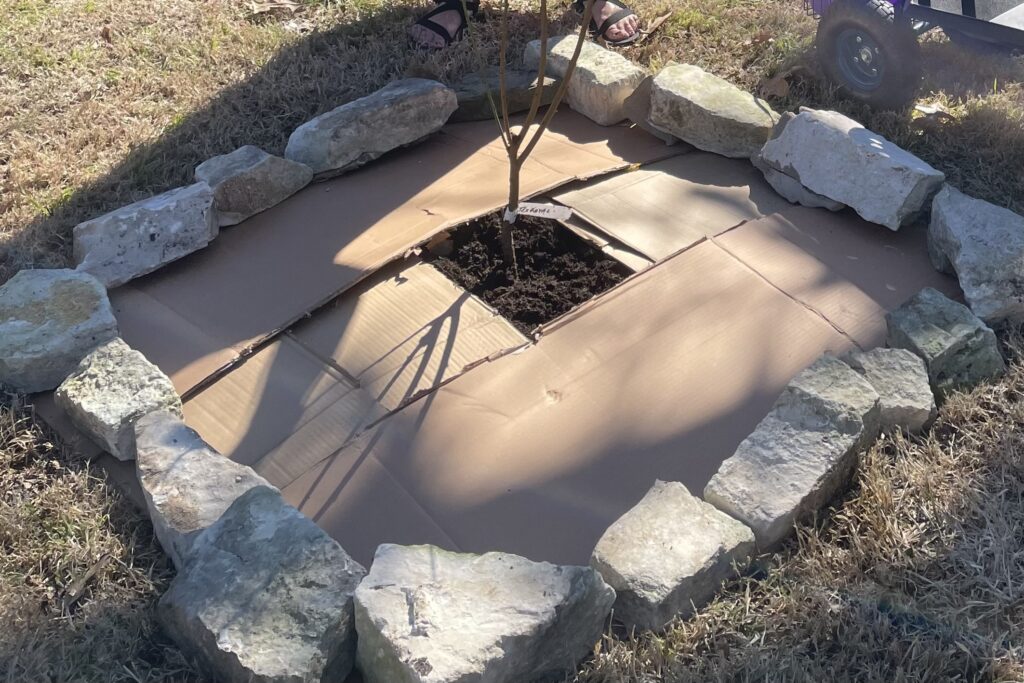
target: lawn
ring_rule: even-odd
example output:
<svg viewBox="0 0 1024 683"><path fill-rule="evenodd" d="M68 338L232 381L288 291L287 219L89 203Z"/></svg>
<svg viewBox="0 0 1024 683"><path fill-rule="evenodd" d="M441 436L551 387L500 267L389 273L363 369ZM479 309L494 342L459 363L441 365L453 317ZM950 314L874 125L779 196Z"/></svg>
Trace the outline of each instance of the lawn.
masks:
<svg viewBox="0 0 1024 683"><path fill-rule="evenodd" d="M0 283L22 268L67 265L73 225L134 200L190 182L195 164L248 143L279 154L295 125L406 74L450 81L496 60L497 20L477 24L467 42L428 58L408 53L404 29L425 6L374 0L292 2L248 0L0 0ZM578 677L582 681L729 680L1022 680L1022 538L1024 365L1018 362L1007 381L949 401L933 434L919 442L890 438L868 455L857 486L822 527L803 529L799 539L693 619L658 637L612 637ZM172 681L196 679L191 666L154 628L152 606L172 574L145 521L88 465L67 452L37 423L21 397L9 396L0 405L0 614L0 681ZM780 109L806 105L840 109L931 162L969 193L1024 213L1024 60L970 57L937 35L924 42L927 73L918 101L942 107L948 117L872 111L838 98L821 80L811 55L814 25L797 0L638 0L634 5L645 17L671 16L655 37L625 54L652 70L672 60L694 63L767 97ZM530 2L513 2L513 54L538 31ZM565 28L575 25L576 17L559 5L552 13ZM1014 354L1019 354L1019 338L1007 334Z"/></svg>

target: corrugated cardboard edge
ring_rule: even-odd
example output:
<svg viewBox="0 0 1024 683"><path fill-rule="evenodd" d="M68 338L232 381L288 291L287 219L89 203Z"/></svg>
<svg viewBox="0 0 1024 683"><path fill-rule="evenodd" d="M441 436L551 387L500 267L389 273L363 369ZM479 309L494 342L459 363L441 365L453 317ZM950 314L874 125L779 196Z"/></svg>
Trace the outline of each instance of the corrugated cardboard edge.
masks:
<svg viewBox="0 0 1024 683"><path fill-rule="evenodd" d="M240 363L304 318L308 317L381 269L397 261L405 259L417 249L421 249L438 234L463 225L500 210L503 205L498 205L474 214L467 218L459 218L448 221L426 236L396 249L393 256L380 260L364 270L344 287L323 298L307 310L256 340L246 344L234 347L236 357L181 394L186 401L220 379ZM534 192L524 195L523 199L528 200L551 193L555 189L574 182L584 182L593 178L638 168L686 153L688 150L675 147L665 147L665 153L643 164L623 163L599 172L587 175L578 175L541 188Z"/></svg>

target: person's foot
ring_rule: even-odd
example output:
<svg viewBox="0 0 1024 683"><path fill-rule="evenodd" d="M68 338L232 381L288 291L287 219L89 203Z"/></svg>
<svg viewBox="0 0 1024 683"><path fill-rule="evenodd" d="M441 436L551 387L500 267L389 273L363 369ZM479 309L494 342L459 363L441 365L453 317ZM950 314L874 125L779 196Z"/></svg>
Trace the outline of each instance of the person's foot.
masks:
<svg viewBox="0 0 1024 683"><path fill-rule="evenodd" d="M633 13L609 27L603 37L608 41L617 42L632 38L639 30L640 25L639 18ZM613 0L596 0L593 9L593 13L596 26L600 27L610 17L623 8L615 4Z"/></svg>
<svg viewBox="0 0 1024 683"><path fill-rule="evenodd" d="M445 40L440 34L421 24L417 23L412 25L409 30L409 34L414 44L419 48L432 50L445 48L447 44ZM458 33L463 24L462 14L456 9L451 9L435 15L426 20L438 26L454 38Z"/></svg>

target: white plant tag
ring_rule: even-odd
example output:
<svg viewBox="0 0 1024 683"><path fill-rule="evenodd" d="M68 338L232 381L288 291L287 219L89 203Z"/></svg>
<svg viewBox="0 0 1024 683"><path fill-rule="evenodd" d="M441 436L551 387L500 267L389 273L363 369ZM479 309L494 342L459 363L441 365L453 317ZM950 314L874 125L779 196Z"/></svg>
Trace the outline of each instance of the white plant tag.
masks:
<svg viewBox="0 0 1024 683"><path fill-rule="evenodd" d="M523 215L563 221L568 220L572 217L573 213L572 209L568 207L550 204L530 203L520 203L518 214Z"/></svg>

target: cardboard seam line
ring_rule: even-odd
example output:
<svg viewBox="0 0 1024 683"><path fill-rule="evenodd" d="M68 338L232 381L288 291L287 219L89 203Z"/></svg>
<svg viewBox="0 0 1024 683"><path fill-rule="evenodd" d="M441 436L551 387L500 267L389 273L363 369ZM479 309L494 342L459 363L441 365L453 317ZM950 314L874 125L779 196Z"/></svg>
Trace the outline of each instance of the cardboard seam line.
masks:
<svg viewBox="0 0 1024 683"><path fill-rule="evenodd" d="M300 321L313 315L320 309L327 305L382 269L391 264L409 257L415 249L421 248L440 233L450 231L501 209L500 205L466 218L461 218L447 221L429 234L396 251L393 255L384 259L365 269L355 278L343 287L324 298L305 307L305 311L256 340L247 344L239 349L235 349L236 357L207 376L181 394L182 401L190 400L207 388L221 379L232 371L248 358L258 352ZM678 151L669 150L664 156L660 155L643 164L625 163L588 176L578 176L546 186L524 196L525 201L550 193L554 190L570 183L584 181L620 172L626 169L653 164L678 155Z"/></svg>
<svg viewBox="0 0 1024 683"><path fill-rule="evenodd" d="M530 334L537 340L549 333L553 332L575 319L583 315L592 308L596 308L606 301L618 290L644 274L651 272L677 257L699 246L708 241L714 242L714 238L706 235L696 241L683 247L660 260L653 261L649 267L641 271L637 271L610 289L578 305L555 319L537 327ZM719 232L717 236L724 235L742 227L751 221L761 219L744 219L735 225ZM585 219L591 225L604 234L608 234L597 224L589 220ZM715 242L717 246L738 261L743 262ZM763 276L748 265L742 264L764 280ZM848 335L825 318L827 322L834 327L844 336ZM807 308L806 304L797 300L793 299ZM787 296L792 299L789 294L780 289ZM821 318L825 317L814 310Z"/></svg>
<svg viewBox="0 0 1024 683"><path fill-rule="evenodd" d="M307 473L319 467L345 450L354 446L371 431L386 428L385 422L412 404L434 393L480 366L524 351L533 346L534 342L528 341L519 346L501 350L468 365L458 374L445 379L437 385L420 391L404 400L393 410L385 410L382 415L357 429L339 446L315 462L310 464L303 473L277 487L283 489L291 485ZM426 510L422 505L394 476L391 472L387 471L388 475L423 511L446 536L451 536ZM252 468L258 471L259 466L266 461L267 457L290 438L291 434L261 455ZM318 416L345 398L347 394L329 403L321 410L317 412ZM380 467L387 470L386 465L371 454ZM311 423L316 416L309 418L305 424ZM356 387L353 391L361 391L361 387Z"/></svg>
<svg viewBox="0 0 1024 683"><path fill-rule="evenodd" d="M463 552L463 546L457 542L450 531L443 526L440 520L436 519L417 497L405 486L375 454L371 452L370 456L399 490L403 492L422 514L433 523L451 545L452 549L457 552Z"/></svg>
<svg viewBox="0 0 1024 683"><path fill-rule="evenodd" d="M578 305L552 320L539 326L530 332L537 341L545 335L552 333L569 323L584 315L589 311L599 307L608 301L618 292L638 278L654 271L678 256L706 242L709 238L705 236L662 259L654 262L648 268L633 273L610 289Z"/></svg>
<svg viewBox="0 0 1024 683"><path fill-rule="evenodd" d="M770 286L791 300L822 320L847 340L856 348L861 351L865 351L864 347L839 325L831 320L824 312L791 294L787 291L773 282L758 270L720 243L713 236L707 239L724 253L747 269ZM742 226L737 226L727 232Z"/></svg>

